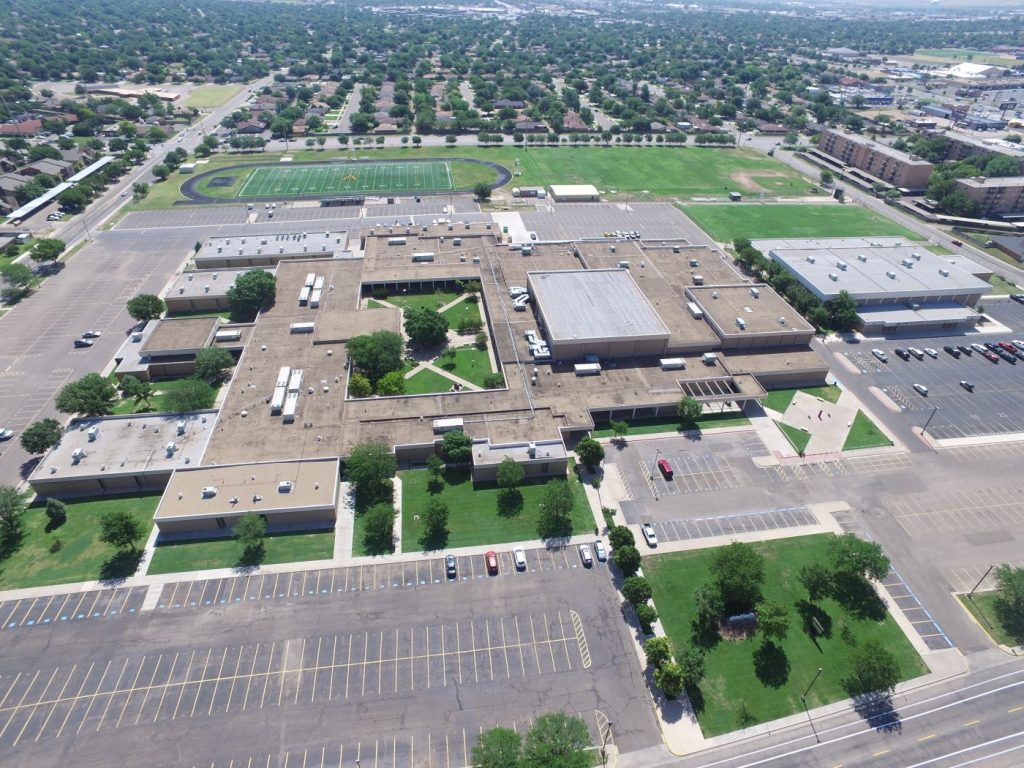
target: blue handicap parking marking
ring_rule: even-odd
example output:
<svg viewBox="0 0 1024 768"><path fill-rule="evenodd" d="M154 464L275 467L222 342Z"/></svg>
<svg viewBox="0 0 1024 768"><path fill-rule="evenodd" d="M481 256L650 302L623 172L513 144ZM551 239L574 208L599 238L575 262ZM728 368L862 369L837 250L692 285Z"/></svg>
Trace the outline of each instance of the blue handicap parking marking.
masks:
<svg viewBox="0 0 1024 768"><path fill-rule="evenodd" d="M179 603L175 603L174 607L176 608L180 608L181 606L181 604Z"/></svg>
<svg viewBox="0 0 1024 768"><path fill-rule="evenodd" d="M129 613L135 613L136 609L134 607L129 609Z"/></svg>
<svg viewBox="0 0 1024 768"><path fill-rule="evenodd" d="M115 615L119 612L116 609L111 611L110 611L108 615Z"/></svg>
<svg viewBox="0 0 1024 768"><path fill-rule="evenodd" d="M194 607L198 604L194 601L193 601L189 604L193 607Z"/></svg>
<svg viewBox="0 0 1024 768"><path fill-rule="evenodd" d="M93 617L100 617L102 613L98 612L94 612L93 615Z"/></svg>
<svg viewBox="0 0 1024 768"><path fill-rule="evenodd" d="M35 624L35 621L33 620L28 620L27 623L28 626L31 626Z"/></svg>
<svg viewBox="0 0 1024 768"><path fill-rule="evenodd" d="M66 621L68 618L68 616L66 615L60 617L60 621Z"/></svg>
<svg viewBox="0 0 1024 768"><path fill-rule="evenodd" d="M76 617L76 619L82 619L85 617L84 614L78 614Z"/></svg>
<svg viewBox="0 0 1024 768"><path fill-rule="evenodd" d="M212 602L211 600L207 600L203 602L205 603L204 604L208 605L212 604Z"/></svg>
<svg viewBox="0 0 1024 768"><path fill-rule="evenodd" d="M51 621L51 619L49 618L45 618L43 621L44 624L52 622Z"/></svg>

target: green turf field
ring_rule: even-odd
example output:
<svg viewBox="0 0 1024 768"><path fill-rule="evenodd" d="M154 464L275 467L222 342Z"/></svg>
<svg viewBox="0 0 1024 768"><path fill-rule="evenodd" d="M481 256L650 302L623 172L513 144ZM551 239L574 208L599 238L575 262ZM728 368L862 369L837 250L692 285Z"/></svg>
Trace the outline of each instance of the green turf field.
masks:
<svg viewBox="0 0 1024 768"><path fill-rule="evenodd" d="M192 108L214 108L222 105L242 90L243 86L235 84L225 84L221 85L207 84L197 88L185 99L185 106Z"/></svg>
<svg viewBox="0 0 1024 768"><path fill-rule="evenodd" d="M761 239L768 238L856 237L885 236L899 236L914 240L924 239L904 227L863 208L849 204L830 203L814 204L752 204L733 203L718 205L684 205L681 210L716 241L729 242L737 238Z"/></svg>
<svg viewBox="0 0 1024 768"><path fill-rule="evenodd" d="M449 164L444 161L406 163L399 162L383 163L341 163L318 166L291 166L284 164L278 167L260 167L253 170L238 192L239 197L266 197L280 195L305 195L416 192L454 190L455 186Z"/></svg>

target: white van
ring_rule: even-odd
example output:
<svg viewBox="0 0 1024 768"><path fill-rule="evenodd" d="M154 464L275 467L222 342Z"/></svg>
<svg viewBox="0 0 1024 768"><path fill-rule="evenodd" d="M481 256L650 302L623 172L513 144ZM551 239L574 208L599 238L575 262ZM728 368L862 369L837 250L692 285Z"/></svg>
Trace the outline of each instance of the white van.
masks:
<svg viewBox="0 0 1024 768"><path fill-rule="evenodd" d="M884 363L888 362L887 356L885 352L879 349L872 349L872 355L880 361Z"/></svg>
<svg viewBox="0 0 1024 768"><path fill-rule="evenodd" d="M513 553L514 561L516 570L522 571L526 569L526 562L525 553L522 547L515 547Z"/></svg>
<svg viewBox="0 0 1024 768"><path fill-rule="evenodd" d="M928 388L921 384L914 384L913 387L917 392L923 396L928 397Z"/></svg>

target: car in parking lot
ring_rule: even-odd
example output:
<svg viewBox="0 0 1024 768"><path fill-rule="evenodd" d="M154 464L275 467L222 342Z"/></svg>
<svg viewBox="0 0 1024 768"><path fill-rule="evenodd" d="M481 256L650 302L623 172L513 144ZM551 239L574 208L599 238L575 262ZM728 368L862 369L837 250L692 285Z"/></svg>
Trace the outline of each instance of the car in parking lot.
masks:
<svg viewBox="0 0 1024 768"><path fill-rule="evenodd" d="M996 354L986 349L981 352L982 356L987 360L993 363L998 363L999 358Z"/></svg>
<svg viewBox="0 0 1024 768"><path fill-rule="evenodd" d="M1009 342L999 342L998 346L1007 352L1014 354L1018 351L1016 347L1011 343Z"/></svg>
<svg viewBox="0 0 1024 768"><path fill-rule="evenodd" d="M446 571L447 577L451 579L456 578L457 574L457 562L454 555L448 554L445 558Z"/></svg>
<svg viewBox="0 0 1024 768"><path fill-rule="evenodd" d="M12 438L14 434L13 430L6 428L0 427L0 441L4 441L8 440Z"/></svg>
<svg viewBox="0 0 1024 768"><path fill-rule="evenodd" d="M961 354L960 350L950 345L943 346L943 351L955 358L960 358Z"/></svg>
<svg viewBox="0 0 1024 768"><path fill-rule="evenodd" d="M88 348L93 346L93 341L89 339L80 338L74 340L74 348Z"/></svg>
<svg viewBox="0 0 1024 768"><path fill-rule="evenodd" d="M92 339L99 338L102 334L102 332L97 330L88 330L82 333L82 338L88 339Z"/></svg>
<svg viewBox="0 0 1024 768"><path fill-rule="evenodd" d="M673 470L668 460L664 458L660 458L657 462L657 466L660 472L666 480L671 480L673 477Z"/></svg>
<svg viewBox="0 0 1024 768"><path fill-rule="evenodd" d="M873 356L883 363L887 363L888 359L886 353L882 350L876 348L871 351Z"/></svg>
<svg viewBox="0 0 1024 768"><path fill-rule="evenodd" d="M1020 303L1024 304L1024 294L1013 294L1010 298Z"/></svg>
<svg viewBox="0 0 1024 768"><path fill-rule="evenodd" d="M498 560L496 553L492 550L485 553L484 560L485 558L485 564L488 574L493 575L497 575L499 571Z"/></svg>
<svg viewBox="0 0 1024 768"><path fill-rule="evenodd" d="M584 567L591 567L593 563L593 560L589 544L583 543L579 545L578 549L581 561Z"/></svg>
<svg viewBox="0 0 1024 768"><path fill-rule="evenodd" d="M974 392L974 384L970 382L962 379L959 383L961 387L970 392Z"/></svg>
<svg viewBox="0 0 1024 768"><path fill-rule="evenodd" d="M981 354L983 354L987 351L986 347L981 344L977 343L973 343L969 346L975 351Z"/></svg>
<svg viewBox="0 0 1024 768"><path fill-rule="evenodd" d="M643 523L641 526L641 531L647 545L652 548L656 547L658 543L657 536L652 524L648 523Z"/></svg>
<svg viewBox="0 0 1024 768"><path fill-rule="evenodd" d="M896 348L894 351L895 354L903 360L909 360L909 353L905 349L901 348Z"/></svg>
<svg viewBox="0 0 1024 768"><path fill-rule="evenodd" d="M962 345L957 345L956 349L963 354L968 355L966 356L971 356L973 351L970 346Z"/></svg>
<svg viewBox="0 0 1024 768"><path fill-rule="evenodd" d="M923 396L928 397L928 389L925 385L914 383L913 387L917 392Z"/></svg>
<svg viewBox="0 0 1024 768"><path fill-rule="evenodd" d="M526 569L526 560L525 553L522 546L514 547L513 554L514 563L517 570L522 571Z"/></svg>
<svg viewBox="0 0 1024 768"><path fill-rule="evenodd" d="M918 360L923 360L924 354L921 350L915 347L909 347L907 351L914 357Z"/></svg>
<svg viewBox="0 0 1024 768"><path fill-rule="evenodd" d="M1017 361L1016 356L1011 354L1000 348L994 353L996 354L1005 361L1011 364L1015 365Z"/></svg>
<svg viewBox="0 0 1024 768"><path fill-rule="evenodd" d="M594 551L596 556L599 561L603 562L607 560L607 551L602 541L599 539L594 542Z"/></svg>
<svg viewBox="0 0 1024 768"><path fill-rule="evenodd" d="M515 286L510 286L508 290L510 298L514 298L529 293L525 287Z"/></svg>
<svg viewBox="0 0 1024 768"><path fill-rule="evenodd" d="M928 347L924 349L925 354L926 354L933 359L938 359L938 351L933 348Z"/></svg>

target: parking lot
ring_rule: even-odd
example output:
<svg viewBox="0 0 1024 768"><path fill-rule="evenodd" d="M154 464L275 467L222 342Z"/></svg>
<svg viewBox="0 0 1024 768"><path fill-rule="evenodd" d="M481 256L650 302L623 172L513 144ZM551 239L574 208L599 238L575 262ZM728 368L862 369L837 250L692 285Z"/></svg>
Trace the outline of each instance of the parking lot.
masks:
<svg viewBox="0 0 1024 768"><path fill-rule="evenodd" d="M719 536L731 536L735 534L774 531L789 528L817 525L818 521L810 511L803 507L794 507L742 513L662 521L653 523L659 542L668 542L698 539Z"/></svg>
<svg viewBox="0 0 1024 768"><path fill-rule="evenodd" d="M147 591L147 587L121 587L123 588L102 589L0 602L0 630L7 630L89 619L135 615L141 610Z"/></svg>

